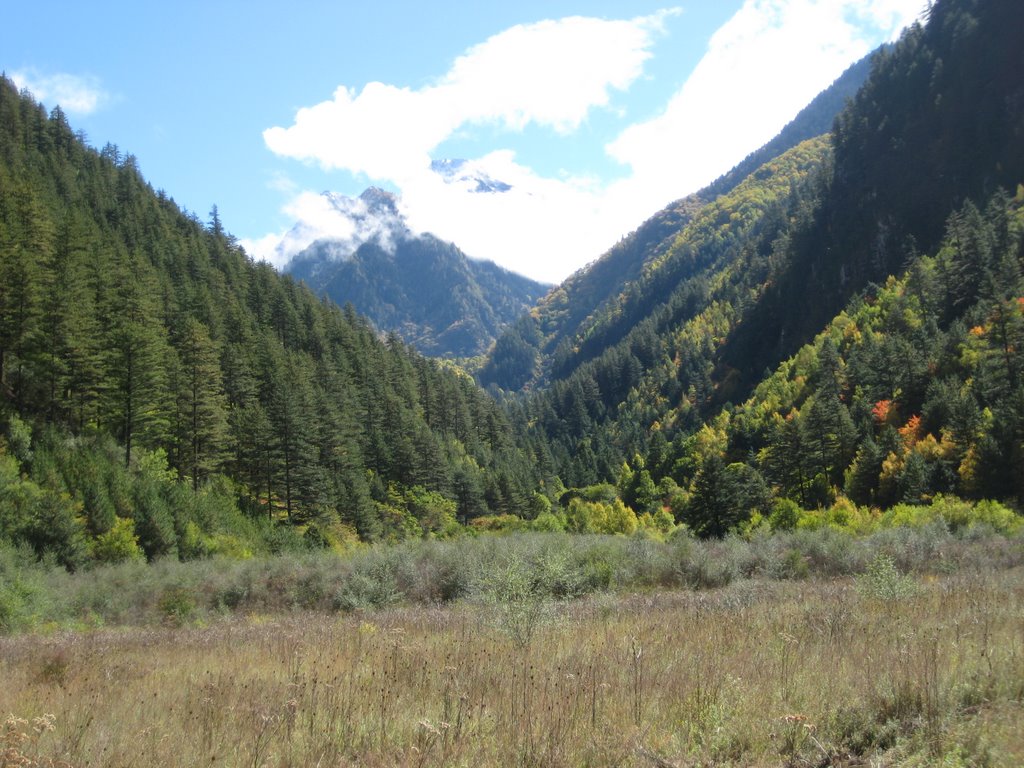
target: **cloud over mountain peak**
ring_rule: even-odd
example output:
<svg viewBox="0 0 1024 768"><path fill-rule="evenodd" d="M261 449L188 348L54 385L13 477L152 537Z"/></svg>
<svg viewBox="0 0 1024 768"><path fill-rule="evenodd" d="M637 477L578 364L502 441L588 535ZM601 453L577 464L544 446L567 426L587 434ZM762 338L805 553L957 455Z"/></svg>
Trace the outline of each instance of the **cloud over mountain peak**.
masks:
<svg viewBox="0 0 1024 768"><path fill-rule="evenodd" d="M287 232L257 241L243 241L244 248L256 258L265 260L282 269L314 244L334 260L348 258L365 243L372 243L393 254L397 242L421 234L411 227L403 211L400 197L380 187L371 186L355 197L329 191L300 194L285 210L296 221ZM492 177L477 163L461 159L434 160L430 167L445 184L465 192L498 194L511 191L512 185Z"/></svg>

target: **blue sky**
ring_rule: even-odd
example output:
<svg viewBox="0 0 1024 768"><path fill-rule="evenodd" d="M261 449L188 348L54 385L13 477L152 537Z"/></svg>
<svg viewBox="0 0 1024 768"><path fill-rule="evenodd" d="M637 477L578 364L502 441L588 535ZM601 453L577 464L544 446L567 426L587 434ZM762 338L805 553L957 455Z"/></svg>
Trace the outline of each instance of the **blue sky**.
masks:
<svg viewBox="0 0 1024 768"><path fill-rule="evenodd" d="M448 2L179 2L175 3L45 2L7 4L0 33L0 68L50 107L59 103L95 147L111 142L136 156L147 181L205 219L215 203L225 226L257 256L282 261L281 237L299 220L322 235L343 234L349 223L326 208L321 190L356 195L372 183L398 193L412 227L454 241L470 255L490 259L538 279L558 281L600 254L659 208L712 180L767 140L849 64L895 34L920 13L925 0L686 0L677 2L523 1L514 3ZM443 181L429 170L430 159L466 158L476 170L513 185L508 193L483 195Z"/></svg>

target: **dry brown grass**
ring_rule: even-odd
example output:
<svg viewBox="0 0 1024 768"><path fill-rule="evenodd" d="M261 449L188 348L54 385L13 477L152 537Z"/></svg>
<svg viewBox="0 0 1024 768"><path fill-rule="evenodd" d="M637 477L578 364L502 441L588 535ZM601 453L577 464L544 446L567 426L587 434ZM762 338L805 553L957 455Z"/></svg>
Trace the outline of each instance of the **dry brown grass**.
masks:
<svg viewBox="0 0 1024 768"><path fill-rule="evenodd" d="M0 760L0 765L149 766L412 766L981 765L1024 765L1024 570L931 577L909 596L884 601L847 582L742 582L711 592L676 591L624 597L599 596L566 604L522 647L497 629L472 605L394 610L340 618L315 614L227 621L207 628L106 630L89 633L0 639L0 712L16 714L25 763ZM53 715L52 730L31 731L33 719Z"/></svg>

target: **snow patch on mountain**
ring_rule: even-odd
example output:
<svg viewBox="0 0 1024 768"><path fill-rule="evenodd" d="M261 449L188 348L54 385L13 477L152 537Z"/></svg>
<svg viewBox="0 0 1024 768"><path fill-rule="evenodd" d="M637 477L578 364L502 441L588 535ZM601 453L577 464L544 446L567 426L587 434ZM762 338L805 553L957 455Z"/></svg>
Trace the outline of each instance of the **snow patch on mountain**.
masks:
<svg viewBox="0 0 1024 768"><path fill-rule="evenodd" d="M498 193L509 192L513 186L503 181L493 179L478 163L462 159L440 159L431 162L431 170L439 175L446 183L460 187L467 191L477 193Z"/></svg>

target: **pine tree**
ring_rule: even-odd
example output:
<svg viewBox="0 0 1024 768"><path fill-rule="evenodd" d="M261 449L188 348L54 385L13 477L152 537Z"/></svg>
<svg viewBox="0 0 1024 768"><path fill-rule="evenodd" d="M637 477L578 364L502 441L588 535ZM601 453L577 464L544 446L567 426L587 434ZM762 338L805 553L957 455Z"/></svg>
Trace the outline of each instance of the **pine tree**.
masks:
<svg viewBox="0 0 1024 768"><path fill-rule="evenodd" d="M948 282L951 304L957 315L976 301L979 295L990 285L993 259L991 233L979 209L969 199L960 210L951 214L947 222L946 238L951 247Z"/></svg>
<svg viewBox="0 0 1024 768"><path fill-rule="evenodd" d="M876 442L869 437L861 445L846 475L845 486L845 493L855 503L863 505L871 505L875 503L882 463L885 457Z"/></svg>
<svg viewBox="0 0 1024 768"><path fill-rule="evenodd" d="M284 502L286 512L290 520L300 520L301 514L310 512L313 505L323 500L321 478L322 468L318 465L315 442L315 423L311 364L308 358L298 353L284 352L282 364L276 365L271 374L271 387L267 413L272 427L272 463L276 471L278 494Z"/></svg>
<svg viewBox="0 0 1024 768"><path fill-rule="evenodd" d="M692 494L686 509L685 522L698 536L720 538L726 534L733 522L730 518L730 503L725 464L720 456L713 455L704 460L694 479Z"/></svg>
<svg viewBox="0 0 1024 768"><path fill-rule="evenodd" d="M856 431L848 410L840 398L840 363L837 350L831 339L825 338L818 355L819 375L819 384L813 400L806 415L801 419L804 432L804 442L808 448L808 455L822 474L833 482L838 482L851 457L856 435Z"/></svg>
<svg viewBox="0 0 1024 768"><path fill-rule="evenodd" d="M166 365L169 353L165 330L156 318L157 314L151 292L154 290L152 276L137 259L131 259L112 298L118 305L106 309L115 317L109 338L111 344L108 360L105 419L124 446L125 465L130 466L134 444L138 441L151 448L163 444L169 424L170 410Z"/></svg>
<svg viewBox="0 0 1024 768"><path fill-rule="evenodd" d="M37 196L26 184L17 184L8 189L0 189L0 197L11 195L11 202L5 206L6 216L0 227L0 385L5 393L9 393L19 414L23 414L32 396L31 389L34 383L33 363L44 354L40 346L40 265L52 256L54 234L52 224Z"/></svg>
<svg viewBox="0 0 1024 768"><path fill-rule="evenodd" d="M233 476L247 492L253 503L258 503L263 497L267 517L273 519L273 495L276 484L276 456L272 425L265 409L259 401L254 400L230 410L229 419L235 451L231 466Z"/></svg>
<svg viewBox="0 0 1024 768"><path fill-rule="evenodd" d="M226 401L221 383L221 370L218 353L218 345L211 340L206 328L195 319L186 320L179 348L180 363L177 392L177 428L175 437L177 445L178 468L183 476L191 477L193 489L197 490L202 480L221 468L228 439Z"/></svg>
<svg viewBox="0 0 1024 768"><path fill-rule="evenodd" d="M807 505L807 495L808 477L805 467L809 465L808 448L805 442L805 432L801 427L799 412L794 407L786 417L776 415L773 421L767 445L762 451L759 457L762 468L771 481L779 487L783 495L796 497L802 507Z"/></svg>

